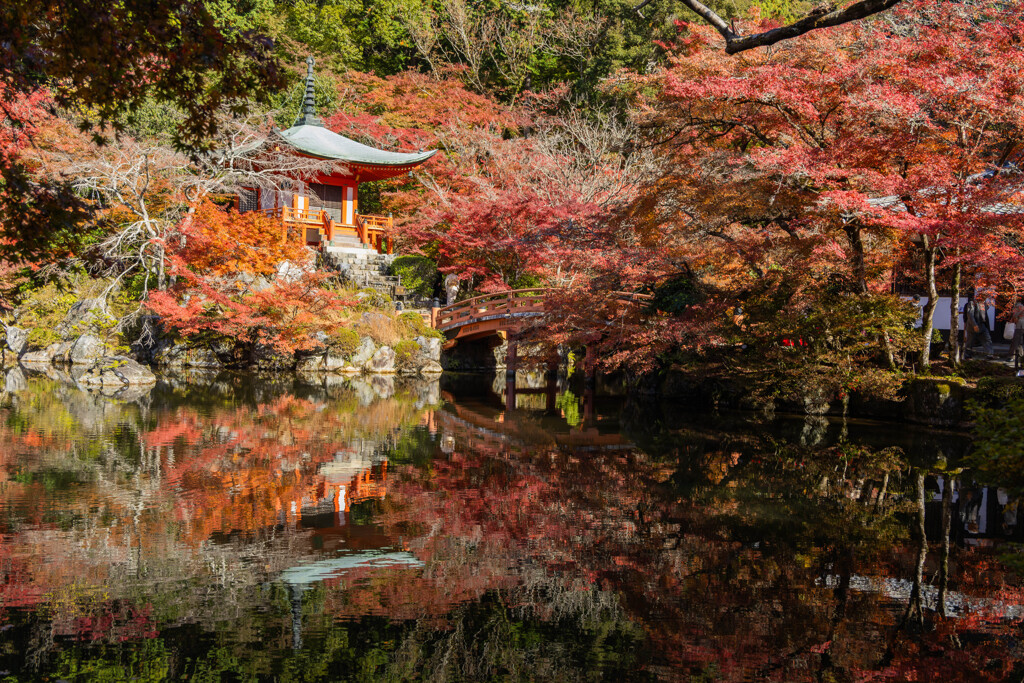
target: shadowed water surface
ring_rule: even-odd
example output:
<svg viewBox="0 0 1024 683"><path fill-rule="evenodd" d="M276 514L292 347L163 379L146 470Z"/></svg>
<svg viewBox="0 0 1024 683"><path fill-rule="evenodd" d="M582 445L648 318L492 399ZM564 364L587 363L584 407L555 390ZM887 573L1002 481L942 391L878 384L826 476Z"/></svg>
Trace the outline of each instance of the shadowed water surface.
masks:
<svg viewBox="0 0 1024 683"><path fill-rule="evenodd" d="M889 425L824 420L688 413L680 407L579 394L526 379L512 397L500 381L311 380L224 376L175 378L128 401L95 396L44 378L30 378L7 396L0 458L0 678L12 681L666 680L699 681L1003 680L1020 676L1022 593L1007 552L1024 533L1012 497L956 469L969 444L953 434ZM942 545L944 504L951 520L948 552Z"/></svg>

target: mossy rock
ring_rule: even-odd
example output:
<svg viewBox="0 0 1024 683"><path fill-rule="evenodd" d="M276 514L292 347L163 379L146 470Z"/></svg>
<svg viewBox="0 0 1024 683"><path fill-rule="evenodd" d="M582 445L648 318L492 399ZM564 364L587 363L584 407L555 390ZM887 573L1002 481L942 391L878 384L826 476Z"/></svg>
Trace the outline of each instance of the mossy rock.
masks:
<svg viewBox="0 0 1024 683"><path fill-rule="evenodd" d="M346 358L352 356L358 348L360 343L360 336L355 330L345 327L340 327L328 336L327 345L336 355Z"/></svg>
<svg viewBox="0 0 1024 683"><path fill-rule="evenodd" d="M905 388L907 395L907 417L915 421L934 425L951 426L957 424L963 417L965 399L967 394L964 383L957 378L917 378L907 382Z"/></svg>
<svg viewBox="0 0 1024 683"><path fill-rule="evenodd" d="M402 370L413 369L415 361L420 349L419 344L412 340L403 340L395 344L394 348L395 360L395 367Z"/></svg>
<svg viewBox="0 0 1024 683"><path fill-rule="evenodd" d="M420 313L413 311L407 311L400 314L398 318L410 335L443 338L444 336L441 332L429 326Z"/></svg>

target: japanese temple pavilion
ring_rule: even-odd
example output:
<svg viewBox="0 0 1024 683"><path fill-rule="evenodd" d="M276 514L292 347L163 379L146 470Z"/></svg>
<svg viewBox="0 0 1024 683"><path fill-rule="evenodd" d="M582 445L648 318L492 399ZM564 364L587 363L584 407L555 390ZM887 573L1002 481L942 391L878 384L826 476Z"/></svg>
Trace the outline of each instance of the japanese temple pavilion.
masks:
<svg viewBox="0 0 1024 683"><path fill-rule="evenodd" d="M368 215L359 213L358 193L359 183L390 178L412 171L434 155L435 151L404 153L383 150L362 144L327 129L315 114L313 60L311 56L307 61L307 74L303 107L293 126L277 133L281 141L303 156L340 162L344 167L338 172L316 177L314 182L296 182L293 190L276 192L256 189L243 189L239 197L239 211L258 210L281 219L289 230L298 227L308 245L322 247L370 246L380 252L391 253L392 217Z"/></svg>

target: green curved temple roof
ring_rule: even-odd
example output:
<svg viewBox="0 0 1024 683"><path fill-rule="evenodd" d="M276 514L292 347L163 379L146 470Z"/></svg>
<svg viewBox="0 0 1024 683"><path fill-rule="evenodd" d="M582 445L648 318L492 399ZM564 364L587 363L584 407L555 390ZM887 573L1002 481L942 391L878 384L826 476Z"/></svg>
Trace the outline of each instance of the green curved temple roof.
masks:
<svg viewBox="0 0 1024 683"><path fill-rule="evenodd" d="M279 132L279 136L302 153L321 158L337 160L361 165L376 166L413 166L424 162L435 154L436 150L414 153L403 153L381 150L359 143L320 126L310 125L299 125Z"/></svg>

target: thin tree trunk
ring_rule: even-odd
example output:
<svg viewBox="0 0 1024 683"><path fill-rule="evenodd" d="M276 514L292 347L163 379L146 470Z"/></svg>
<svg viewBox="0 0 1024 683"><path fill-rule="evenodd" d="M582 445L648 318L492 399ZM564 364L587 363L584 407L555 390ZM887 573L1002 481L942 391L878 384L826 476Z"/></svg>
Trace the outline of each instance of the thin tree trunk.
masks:
<svg viewBox="0 0 1024 683"><path fill-rule="evenodd" d="M861 224L852 220L844 223L844 229L851 247L851 267L855 281L855 291L862 296L866 296L869 291L867 281L865 248L863 238ZM881 341L887 366L891 369L895 369L895 360L887 330L881 333Z"/></svg>
<svg viewBox="0 0 1024 683"><path fill-rule="evenodd" d="M938 302L938 295L935 276L937 253L928 235L922 235L925 260L925 272L929 298L923 312L922 325L923 339L919 365L922 370L930 367L930 348L934 319L934 315Z"/></svg>
<svg viewBox="0 0 1024 683"><path fill-rule="evenodd" d="M860 224L856 221L850 221L845 223L844 228L851 246L853 256L851 264L856 282L857 293L863 295L868 293L865 259L865 251L861 228Z"/></svg>
<svg viewBox="0 0 1024 683"><path fill-rule="evenodd" d="M960 297L961 275L961 265L958 261L953 268L951 287L952 287L952 294L950 308L950 334L948 346L949 350L949 359L950 363L953 368L959 368L961 364L961 356L962 352L959 340L959 307L958 302ZM959 257L959 247L956 251L956 256Z"/></svg>
<svg viewBox="0 0 1024 683"><path fill-rule="evenodd" d="M942 545L940 565L940 574L938 596L938 613L943 617L949 616L947 609L947 601L949 566L950 538L952 512L951 508L954 480L947 476L942 494Z"/></svg>
<svg viewBox="0 0 1024 683"><path fill-rule="evenodd" d="M158 248L158 288L160 291L164 291L166 287L165 268L165 261L166 255L164 247L161 244Z"/></svg>

